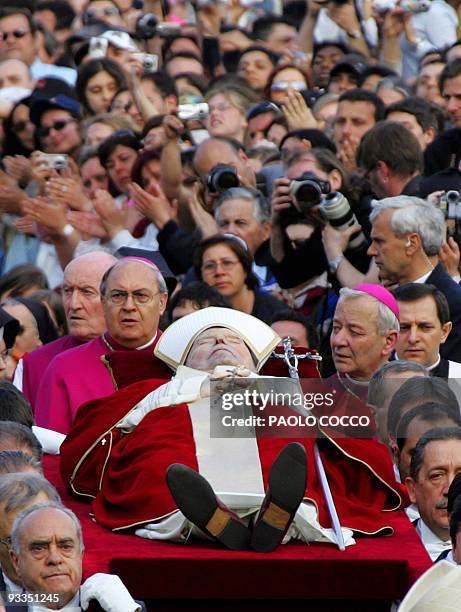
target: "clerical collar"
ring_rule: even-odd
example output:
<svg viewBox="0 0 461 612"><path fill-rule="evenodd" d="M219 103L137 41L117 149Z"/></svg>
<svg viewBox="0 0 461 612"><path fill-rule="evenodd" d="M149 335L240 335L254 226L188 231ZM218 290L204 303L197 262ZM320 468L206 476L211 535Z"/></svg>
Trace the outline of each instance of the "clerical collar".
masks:
<svg viewBox="0 0 461 612"><path fill-rule="evenodd" d="M113 351L118 350L131 350L119 343L115 340L106 332L102 336L102 340L109 350ZM155 341L158 334L158 329L153 338L143 345L142 345L132 350L143 350L147 348L152 345Z"/></svg>

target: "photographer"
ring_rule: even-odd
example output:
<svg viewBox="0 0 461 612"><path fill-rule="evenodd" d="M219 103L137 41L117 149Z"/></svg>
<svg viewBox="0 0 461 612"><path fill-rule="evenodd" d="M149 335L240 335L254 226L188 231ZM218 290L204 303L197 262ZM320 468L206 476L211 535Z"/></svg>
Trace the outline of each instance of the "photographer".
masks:
<svg viewBox="0 0 461 612"><path fill-rule="evenodd" d="M307 179L318 185L318 189L326 195L330 192L340 191L350 202L342 201L340 217L350 215L352 209L365 232L369 234L369 206L364 204L360 205L357 197L350 185L347 172L331 151L315 148L308 151L296 151L287 159L285 177L277 180L272 200L272 220L271 249L272 255L277 263L271 268L281 287L286 288L296 287L308 280L319 276L330 268L322 244L322 229L327 222L319 212L323 205L314 205L310 202L300 202L292 195L293 181ZM368 269L369 259L366 253L367 241L361 233L360 238L355 245L347 254L348 259L363 272ZM297 230L300 225L306 229L306 223L309 235L299 244L299 240L290 240L289 231Z"/></svg>

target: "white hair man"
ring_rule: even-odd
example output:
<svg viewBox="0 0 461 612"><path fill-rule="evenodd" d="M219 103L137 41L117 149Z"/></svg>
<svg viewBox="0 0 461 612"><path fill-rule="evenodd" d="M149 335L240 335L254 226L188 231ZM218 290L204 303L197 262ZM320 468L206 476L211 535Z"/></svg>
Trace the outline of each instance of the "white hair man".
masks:
<svg viewBox="0 0 461 612"><path fill-rule="evenodd" d="M379 273L380 279L386 284L426 283L433 285L443 293L447 299L454 328L441 350L442 357L461 362L461 288L447 273L437 258L446 234L446 226L443 212L424 200L407 196L386 198L376 203L370 217L372 225L371 237L372 241L367 253L374 257Z"/></svg>
<svg viewBox="0 0 461 612"><path fill-rule="evenodd" d="M107 574L95 574L82 583L82 564L84 548L81 526L77 517L72 511L54 500L29 507L17 516L12 527L10 556L16 573L26 593L42 595L40 609L68 610L72 611L89 609L90 600L96 600L102 610L109 612L138 612L144 608L132 598L118 576ZM28 610L36 610L38 606L28 606Z"/></svg>
<svg viewBox="0 0 461 612"><path fill-rule="evenodd" d="M374 372L387 362L396 344L399 331L399 312L396 300L388 290L378 285L362 284L352 289L342 288L333 318L333 326L330 341L333 359L337 372L335 376L343 387L366 400L367 385Z"/></svg>
<svg viewBox="0 0 461 612"><path fill-rule="evenodd" d="M308 466L314 466L314 438L304 438L302 446L288 444L289 439L228 436L212 437L210 415L221 414L212 402L215 395L210 381L229 377L236 390L247 388L280 340L273 330L252 316L230 309L206 308L181 318L165 331L155 348L155 355L177 371L171 382L159 386L158 381L147 381L133 385L91 405L91 417L85 406L80 409L68 438L61 448L62 475L66 481L71 475L73 492L94 491L95 497L93 508L97 521L108 528L121 529L138 526L137 535L154 539L179 539L188 529L185 516L203 531L230 548L246 549L249 544L256 550L269 551L279 544L293 519L295 532L303 539L307 539L307 524L313 524L308 515L314 507L303 502L297 511L300 500L305 494L305 452ZM373 490L373 499L359 519L365 532L379 532L384 525L374 510L386 506L387 492L397 490L387 449L373 440L353 440L335 440L341 450L344 444L348 449L333 460L346 481L331 483L344 525L358 527L357 519L350 514L350 500L357 486L357 463L352 471L349 459L367 449L358 468ZM314 532L326 536L320 525L328 523L328 513L317 472L308 470L308 497L315 500L318 516ZM245 506L255 513L262 504L255 528L251 534L240 521L222 502L235 509ZM90 447L106 457L99 465L105 465L102 490L98 485L102 474L91 468L87 460ZM336 479L328 464L329 442L326 438L323 456L328 477ZM107 441L120 439L120 432L125 433L120 447L116 441L113 454ZM265 498L264 483L268 478L270 486ZM88 428L89 418L92 424L92 433ZM383 480L374 480L378 472ZM381 485L387 483L385 495Z"/></svg>

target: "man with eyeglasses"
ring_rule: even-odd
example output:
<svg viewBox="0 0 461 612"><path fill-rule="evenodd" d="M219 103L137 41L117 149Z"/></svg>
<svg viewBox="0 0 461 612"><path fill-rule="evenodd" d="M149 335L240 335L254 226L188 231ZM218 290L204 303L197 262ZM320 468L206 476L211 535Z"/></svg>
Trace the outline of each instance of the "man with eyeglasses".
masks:
<svg viewBox="0 0 461 612"><path fill-rule="evenodd" d="M41 148L45 153L60 154L67 154L75 158L78 156L82 144L82 140L79 129L80 106L77 101L63 94L59 94L50 99L38 98L31 107L30 118L36 127L36 134Z"/></svg>
<svg viewBox="0 0 461 612"><path fill-rule="evenodd" d="M32 76L35 80L52 76L61 79L72 86L76 83L77 72L72 68L43 63L38 57L38 39L36 35L37 28L30 12L24 8L2 7L0 11L0 60L11 59L19 59L30 67Z"/></svg>
<svg viewBox="0 0 461 612"><path fill-rule="evenodd" d="M160 334L158 330L159 317L165 310L168 295L165 281L156 265L145 259L130 257L124 257L108 269L103 276L100 290L107 330L106 332L81 346L69 350L55 357L50 363L43 377L36 397L35 414L37 425L67 434L71 427L73 419L80 405L87 401L110 395L114 390L114 382L108 369L100 358L111 351L144 350L152 353ZM162 376L166 375L162 367Z"/></svg>

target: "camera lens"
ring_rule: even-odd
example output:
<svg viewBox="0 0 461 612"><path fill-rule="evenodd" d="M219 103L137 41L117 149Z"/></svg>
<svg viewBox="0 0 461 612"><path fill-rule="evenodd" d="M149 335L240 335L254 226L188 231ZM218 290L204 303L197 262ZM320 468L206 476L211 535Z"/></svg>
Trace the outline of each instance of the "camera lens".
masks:
<svg viewBox="0 0 461 612"><path fill-rule="evenodd" d="M211 170L207 180L207 186L209 191L215 193L221 193L231 188L240 186L240 182L237 174L235 170L232 166L222 165L218 165Z"/></svg>

